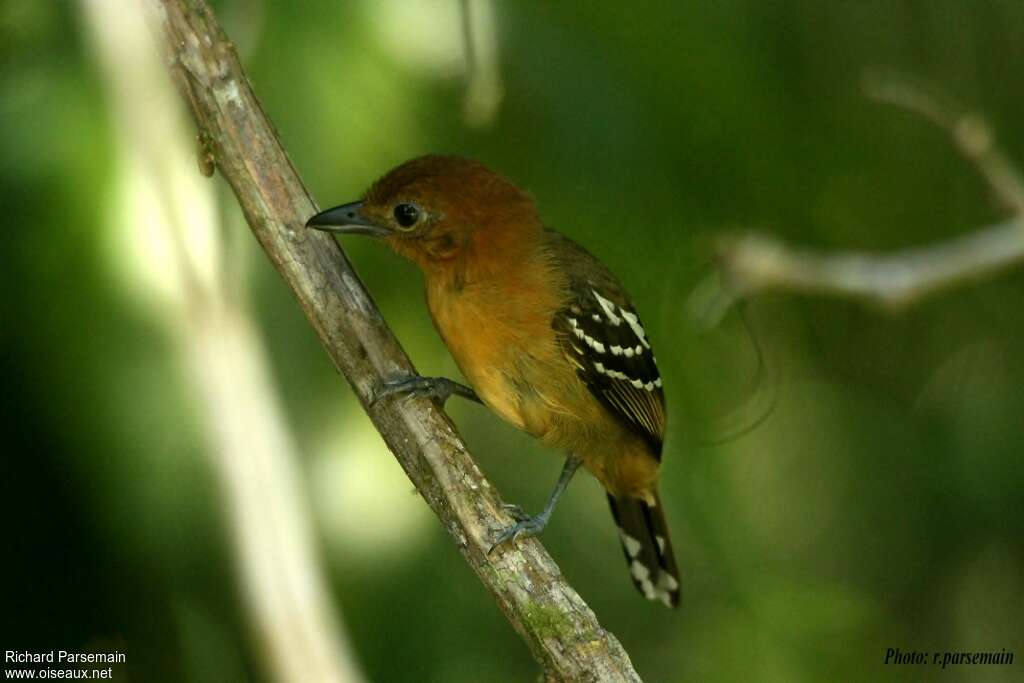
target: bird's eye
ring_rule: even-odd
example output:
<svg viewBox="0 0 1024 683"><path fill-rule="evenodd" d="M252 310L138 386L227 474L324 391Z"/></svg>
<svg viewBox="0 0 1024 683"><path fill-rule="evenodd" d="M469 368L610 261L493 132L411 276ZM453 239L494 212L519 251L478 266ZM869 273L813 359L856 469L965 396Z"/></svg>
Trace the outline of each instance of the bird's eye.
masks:
<svg viewBox="0 0 1024 683"><path fill-rule="evenodd" d="M416 205L409 203L403 203L395 206L393 213L395 219L398 224L403 227L408 228L414 225L420 219L420 210Z"/></svg>

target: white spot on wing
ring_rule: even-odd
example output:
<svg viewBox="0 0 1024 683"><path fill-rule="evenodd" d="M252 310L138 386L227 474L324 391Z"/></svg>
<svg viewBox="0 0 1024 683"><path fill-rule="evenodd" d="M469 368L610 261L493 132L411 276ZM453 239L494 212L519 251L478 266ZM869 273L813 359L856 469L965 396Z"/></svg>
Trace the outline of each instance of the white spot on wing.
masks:
<svg viewBox="0 0 1024 683"><path fill-rule="evenodd" d="M623 317L627 322L634 333L641 342L644 347L650 348L645 336L645 332L642 326L640 325L638 317L632 312L620 308Z"/></svg>
<svg viewBox="0 0 1024 683"><path fill-rule="evenodd" d="M605 374L613 379L617 379L625 381L632 383L635 382L639 382L639 380L631 380L627 375L622 372L615 370L606 369L603 374Z"/></svg>
<svg viewBox="0 0 1024 683"><path fill-rule="evenodd" d="M635 379L628 376L624 372L606 367L602 362L594 361L593 366L596 371L612 379L621 380L626 382L636 389L643 389L649 392L653 392L656 387L662 387L661 378L656 378L655 380L646 382L640 379ZM598 353L604 353L605 349L604 345L587 336L585 338L588 344ZM613 355L616 355L615 349L620 347L610 347Z"/></svg>
<svg viewBox="0 0 1024 683"><path fill-rule="evenodd" d="M605 351L605 346L594 338L589 336L585 334L584 339L587 344L598 353L603 354ZM579 331L582 333L582 330Z"/></svg>
<svg viewBox="0 0 1024 683"><path fill-rule="evenodd" d="M612 325L617 326L621 324L622 320L615 312L615 304L601 296L596 290L592 290L592 292L596 298L597 301L604 311L608 320Z"/></svg>

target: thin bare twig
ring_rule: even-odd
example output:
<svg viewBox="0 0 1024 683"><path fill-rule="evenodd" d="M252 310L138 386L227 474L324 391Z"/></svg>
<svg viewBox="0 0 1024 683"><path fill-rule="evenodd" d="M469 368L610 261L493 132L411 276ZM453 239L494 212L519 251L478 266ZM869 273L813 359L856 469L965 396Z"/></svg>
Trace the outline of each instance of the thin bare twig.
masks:
<svg viewBox="0 0 1024 683"><path fill-rule="evenodd" d="M886 254L855 251L826 252L794 247L768 235L752 234L723 238L718 249L719 273L699 284L688 301L688 313L703 326L714 327L737 300L767 291L783 291L858 299L889 309L901 309L944 290L993 276L1024 261L1024 180L1015 166L997 146L988 124L978 115L965 111L953 102L893 73L874 71L865 76L865 94L876 100L909 110L945 130L956 148L978 171L997 198L1016 216L947 241Z"/></svg>
<svg viewBox="0 0 1024 683"><path fill-rule="evenodd" d="M898 107L919 115L948 133L954 146L967 160L973 164L999 200L1017 215L1024 214L1024 180L1014 165L995 143L995 137L985 119L977 113L970 112L932 87L914 82L907 76L884 70L869 70L862 81L865 94L876 101Z"/></svg>
<svg viewBox="0 0 1024 683"><path fill-rule="evenodd" d="M639 681L621 644L599 625L591 609L563 579L557 566L536 539L528 539L489 558L487 551L498 530L513 522L501 509L497 494L476 466L447 416L430 399L372 401L374 390L384 378L415 371L333 238L302 227L316 210L251 89L233 48L204 0L148 0L163 36L163 47L174 78L192 110L202 137L209 140L216 165L235 193L251 229L290 288L338 370L346 377L370 418L422 496L444 524L467 561L530 648L549 680L582 681Z"/></svg>

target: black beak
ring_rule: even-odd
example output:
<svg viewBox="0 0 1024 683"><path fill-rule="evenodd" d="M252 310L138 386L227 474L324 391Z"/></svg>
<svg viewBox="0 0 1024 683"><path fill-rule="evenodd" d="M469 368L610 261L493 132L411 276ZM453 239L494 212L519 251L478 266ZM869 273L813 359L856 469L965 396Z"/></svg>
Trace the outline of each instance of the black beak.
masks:
<svg viewBox="0 0 1024 683"><path fill-rule="evenodd" d="M365 217L361 211L363 203L358 201L328 209L317 214L306 222L306 227L329 232L377 236L377 237L390 235L393 231L389 228L377 225Z"/></svg>

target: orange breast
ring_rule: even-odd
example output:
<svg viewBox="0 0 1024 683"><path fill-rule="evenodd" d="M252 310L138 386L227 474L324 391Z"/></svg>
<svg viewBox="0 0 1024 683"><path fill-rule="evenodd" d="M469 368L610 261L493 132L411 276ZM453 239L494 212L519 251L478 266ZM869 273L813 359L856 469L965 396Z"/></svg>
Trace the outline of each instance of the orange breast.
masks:
<svg viewBox="0 0 1024 683"><path fill-rule="evenodd" d="M427 300L434 323L459 367L483 401L502 418L536 435L524 394L535 382L534 374L561 368L561 359L551 322L558 305L556 291L546 281L545 264L528 262L502 277L468 282L457 288L447 282L427 279Z"/></svg>
<svg viewBox="0 0 1024 683"><path fill-rule="evenodd" d="M536 352L547 343L553 342L553 335L542 335L538 329L524 330L521 325L524 311L518 310L513 302L505 301L498 307L491 302L491 293L485 294L468 287L459 293L445 296L427 296L432 316L438 330L459 367L483 401L501 417L522 429L526 427L517 385L520 381L520 357ZM547 341L542 336L551 336Z"/></svg>
<svg viewBox="0 0 1024 683"><path fill-rule="evenodd" d="M645 444L602 406L576 374L575 368L564 355L550 323L561 304L556 287L538 285L546 275L540 267L526 268L512 276L473 285L469 282L456 291L442 280L427 279L427 299L433 321L460 369L485 404L505 420L556 448L577 454L609 491L633 494L649 490L657 476L657 462L647 453Z"/></svg>

